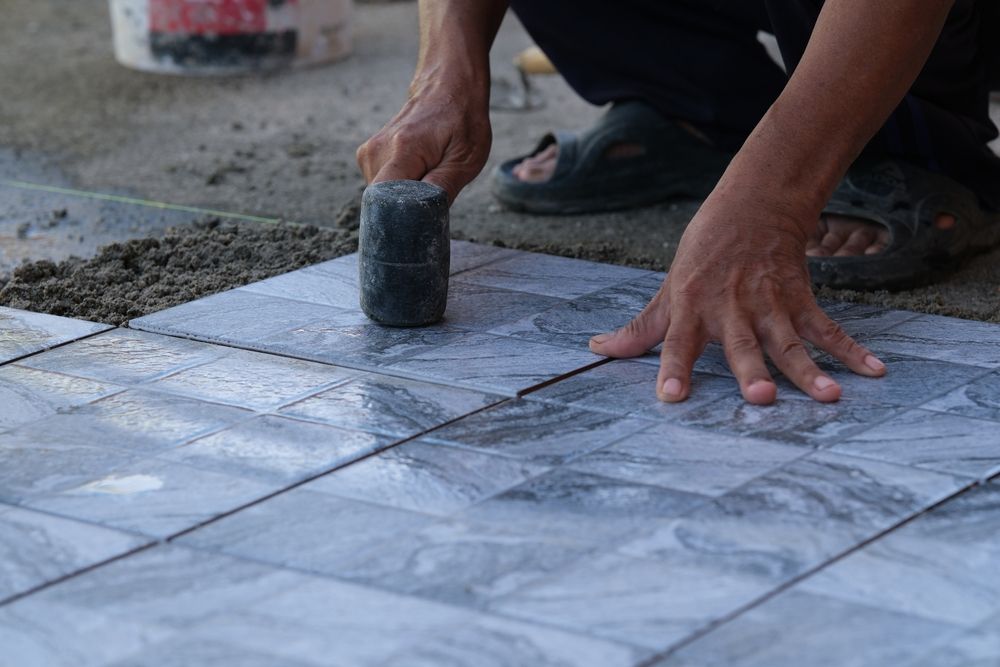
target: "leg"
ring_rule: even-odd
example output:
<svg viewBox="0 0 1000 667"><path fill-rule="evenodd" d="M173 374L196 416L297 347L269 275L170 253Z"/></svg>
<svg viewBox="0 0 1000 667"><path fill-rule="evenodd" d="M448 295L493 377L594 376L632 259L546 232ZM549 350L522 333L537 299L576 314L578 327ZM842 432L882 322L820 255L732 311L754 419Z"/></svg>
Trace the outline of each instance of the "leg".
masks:
<svg viewBox="0 0 1000 667"><path fill-rule="evenodd" d="M554 0L512 0L511 5L527 30L573 88L586 100L596 104L628 99L642 100L667 117L690 123L721 148L737 149L782 89L786 78L755 38L758 30L768 28L762 1L700 0L575 0L567 3Z"/></svg>

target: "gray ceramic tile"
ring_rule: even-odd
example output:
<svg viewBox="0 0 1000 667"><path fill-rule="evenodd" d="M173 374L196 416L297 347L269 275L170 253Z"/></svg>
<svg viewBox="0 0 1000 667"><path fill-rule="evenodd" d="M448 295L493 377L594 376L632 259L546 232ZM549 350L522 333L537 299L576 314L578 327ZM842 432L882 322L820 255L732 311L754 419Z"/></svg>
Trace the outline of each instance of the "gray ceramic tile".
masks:
<svg viewBox="0 0 1000 667"><path fill-rule="evenodd" d="M554 573L585 556L588 551L577 544L546 540L537 535L525 535L509 530L502 524L477 524L461 521L442 521L415 531L403 532L394 539L355 554L353 560L329 572L342 579L348 579L375 587L463 606L483 606L492 600L513 592L532 582Z"/></svg>
<svg viewBox="0 0 1000 667"><path fill-rule="evenodd" d="M106 667L208 667L214 665L229 665L243 667L315 667L315 663L305 662L279 657L271 653L252 651L209 640L192 640L179 636L169 640L153 645L132 656L109 663Z"/></svg>
<svg viewBox="0 0 1000 667"><path fill-rule="evenodd" d="M464 330L484 332L520 319L526 316L544 311L565 301L559 298L463 282L461 277L452 281L449 288L448 303L444 322L449 326Z"/></svg>
<svg viewBox="0 0 1000 667"><path fill-rule="evenodd" d="M0 431L7 430L54 414L62 410L86 403L123 390L120 386L39 370L13 364L0 367Z"/></svg>
<svg viewBox="0 0 1000 667"><path fill-rule="evenodd" d="M398 508L440 515L448 515L512 487L545 471L541 466L508 458L442 445L412 442L398 446L318 479L303 487L336 495Z"/></svg>
<svg viewBox="0 0 1000 667"><path fill-rule="evenodd" d="M768 406L750 405L738 394L682 414L677 423L684 426L699 428L716 433L753 437L792 444L816 446L843 439L888 419L901 409L862 401L845 401L826 405L812 400L779 397L775 404Z"/></svg>
<svg viewBox="0 0 1000 667"><path fill-rule="evenodd" d="M979 627L972 630L964 631L949 639L907 667L994 667L1000 663L1000 615L997 615Z"/></svg>
<svg viewBox="0 0 1000 667"><path fill-rule="evenodd" d="M648 426L647 422L545 402L514 399L457 421L430 433L421 440L472 448L547 465L557 465L626 437Z"/></svg>
<svg viewBox="0 0 1000 667"><path fill-rule="evenodd" d="M37 594L0 608L0 667L105 667L108 662L120 659L166 639L173 634L172 629L100 613L46 602Z"/></svg>
<svg viewBox="0 0 1000 667"><path fill-rule="evenodd" d="M499 524L524 535L537 535L547 539L566 540L583 544L603 545L635 533L640 529L665 523L670 519L684 514L709 500L706 496L660 487L646 485L560 468L538 477L465 511L460 518L481 523Z"/></svg>
<svg viewBox="0 0 1000 667"><path fill-rule="evenodd" d="M984 478L1000 470L1000 431L994 422L922 410L910 410L872 429L858 434L833 447L834 451L931 469Z"/></svg>
<svg viewBox="0 0 1000 667"><path fill-rule="evenodd" d="M645 534L620 547L623 554L662 559L675 564L710 567L719 572L736 573L782 584L917 514L965 486L968 481L917 469L820 452L790 463L720 497L673 523L644 530Z"/></svg>
<svg viewBox="0 0 1000 667"><path fill-rule="evenodd" d="M871 305L842 302L827 302L821 301L820 305L830 318L837 322L848 334L860 340L886 330L918 316L918 314L910 311L890 310Z"/></svg>
<svg viewBox="0 0 1000 667"><path fill-rule="evenodd" d="M358 259L356 253L274 277L239 288L239 291L298 301L302 301L341 309L356 310L360 309L358 279Z"/></svg>
<svg viewBox="0 0 1000 667"><path fill-rule="evenodd" d="M576 470L640 483L657 485L707 495L720 495L784 464L803 455L802 448L767 441L708 433L667 424L659 424L573 461L569 466Z"/></svg>
<svg viewBox="0 0 1000 667"><path fill-rule="evenodd" d="M725 396L739 396L739 387L733 378L697 373L692 376L690 397L681 403L665 403L656 396L656 382L659 370L657 366L626 360L617 360L573 376L529 394L528 399L552 401L576 407L607 412L617 415L659 420L674 420L682 415L708 405Z"/></svg>
<svg viewBox="0 0 1000 667"><path fill-rule="evenodd" d="M14 309L0 306L0 363L4 363L30 354L34 354L60 344L112 328L107 325Z"/></svg>
<svg viewBox="0 0 1000 667"><path fill-rule="evenodd" d="M209 296L131 321L129 326L135 329L207 341L253 348L262 340L293 328L321 320L347 325L356 324L358 320L357 312L305 302L259 294L241 289L237 289Z"/></svg>
<svg viewBox="0 0 1000 667"><path fill-rule="evenodd" d="M193 365L214 359L228 352L226 348L128 329L115 329L109 332L21 361L20 365L59 372L100 381L122 384L133 384L148 381Z"/></svg>
<svg viewBox="0 0 1000 667"><path fill-rule="evenodd" d="M105 446L102 440L91 441L84 432L82 439L70 429L60 430L50 440L46 426L54 418L5 434L0 435L0 501L18 503L30 497L71 488L97 476L104 475L117 468L140 460L144 455Z"/></svg>
<svg viewBox="0 0 1000 667"><path fill-rule="evenodd" d="M178 533L277 490L274 486L238 477L203 471L181 465L158 461L145 461L117 469L113 472L72 488L53 494L29 499L24 503L31 507L116 528L134 531L161 538Z"/></svg>
<svg viewBox="0 0 1000 667"><path fill-rule="evenodd" d="M541 254L527 253L463 273L460 280L474 284L569 299L576 298L630 280L643 277L648 271Z"/></svg>
<svg viewBox="0 0 1000 667"><path fill-rule="evenodd" d="M271 652L283 657L325 665L352 667L376 667L401 651L440 632L457 628L470 621L469 610L376 590L349 583L300 574L298 583L275 595L223 611L192 628L188 636L195 638L206 638L243 647L250 650Z"/></svg>
<svg viewBox="0 0 1000 667"><path fill-rule="evenodd" d="M516 337L521 339L561 346L586 349L590 338L595 335L613 331L625 325L640 312L656 293L663 280L659 274L650 273L645 276L567 302L513 323L494 328L491 333Z"/></svg>
<svg viewBox="0 0 1000 667"><path fill-rule="evenodd" d="M189 465L201 469L255 479L276 484L290 484L350 462L390 445L393 438L273 416L262 416L165 452L159 458Z"/></svg>
<svg viewBox="0 0 1000 667"><path fill-rule="evenodd" d="M585 636L486 615L478 615L471 623L437 632L400 651L384 663L384 667L440 667L444 665L475 665L479 667L570 667L631 667L641 663L646 656L645 651Z"/></svg>
<svg viewBox="0 0 1000 667"><path fill-rule="evenodd" d="M514 257L524 252L496 246L464 241L451 240L450 273L454 275L492 263L499 260Z"/></svg>
<svg viewBox="0 0 1000 667"><path fill-rule="evenodd" d="M663 650L700 628L736 610L738 601L754 598L766 592L767 585L759 581L655 561L610 554L581 561L549 579L527 587L493 604L493 608L505 614L656 650Z"/></svg>
<svg viewBox="0 0 1000 667"><path fill-rule="evenodd" d="M21 508L0 505L0 601L127 552L146 544L148 540L133 535Z"/></svg>
<svg viewBox="0 0 1000 667"><path fill-rule="evenodd" d="M953 627L897 613L848 603L800 592L787 592L774 598L709 633L670 657L656 663L655 667L838 667L884 667L890 665L909 665L915 659L955 632Z"/></svg>
<svg viewBox="0 0 1000 667"><path fill-rule="evenodd" d="M839 383L842 389L841 401L858 401L905 407L917 406L929 399L983 376L986 371L982 368L928 359L891 354L883 354L879 357L887 366L887 374L880 378L871 378L853 373L843 364L825 355L817 360L818 367ZM778 380L779 394L784 397L811 400L788 380L782 376Z"/></svg>
<svg viewBox="0 0 1000 667"><path fill-rule="evenodd" d="M300 487L286 492L193 531L177 540L181 544L193 547L328 575L340 575L361 564L362 554L372 550L392 551L400 540L434 521L433 517L412 512L338 497ZM391 553L381 556L391 558Z"/></svg>
<svg viewBox="0 0 1000 667"><path fill-rule="evenodd" d="M920 617L970 627L983 623L1000 611L1000 529L1000 484L995 483L968 491L819 572L800 584L800 589L867 606L887 609Z"/></svg>
<svg viewBox="0 0 1000 667"><path fill-rule="evenodd" d="M942 412L970 417L1000 421L1000 372L996 372L956 389L946 395L922 405L923 409Z"/></svg>
<svg viewBox="0 0 1000 667"><path fill-rule="evenodd" d="M888 353L915 356L989 368L1000 368L1000 325L931 315L921 315L880 334L865 339L865 344L877 354Z"/></svg>
<svg viewBox="0 0 1000 667"><path fill-rule="evenodd" d="M598 362L602 359L586 350L572 350L484 334L475 334L461 340L389 366L390 371L430 380L435 380L499 392L512 396L548 381Z"/></svg>
<svg viewBox="0 0 1000 667"><path fill-rule="evenodd" d="M288 406L282 410L283 414L352 429L401 437L410 437L500 401L502 397L477 391L373 374L363 374L350 382Z"/></svg>
<svg viewBox="0 0 1000 667"><path fill-rule="evenodd" d="M346 367L376 370L428 350L459 340L469 334L448 326L440 325L416 328L396 328L377 325L362 315L357 315L358 324L342 326L336 322L323 320L303 325L261 340L257 346L267 351L292 357L342 365Z"/></svg>
<svg viewBox="0 0 1000 667"><path fill-rule="evenodd" d="M28 599L74 611L77 619L92 615L145 624L149 626L182 630L191 638L194 629L216 614L238 609L286 591L302 583L303 575L221 555L171 546L159 546L119 560L63 582Z"/></svg>
<svg viewBox="0 0 1000 667"><path fill-rule="evenodd" d="M254 352L235 350L223 357L176 373L151 384L150 389L188 396L202 400L223 403L258 410L274 410L291 401L343 383L357 376L357 372L328 365Z"/></svg>
<svg viewBox="0 0 1000 667"><path fill-rule="evenodd" d="M351 310L359 310L359 278L358 255L355 253L245 286L240 291L312 303ZM461 241L451 241L451 275L489 264L503 258L511 258L523 254L519 251Z"/></svg>

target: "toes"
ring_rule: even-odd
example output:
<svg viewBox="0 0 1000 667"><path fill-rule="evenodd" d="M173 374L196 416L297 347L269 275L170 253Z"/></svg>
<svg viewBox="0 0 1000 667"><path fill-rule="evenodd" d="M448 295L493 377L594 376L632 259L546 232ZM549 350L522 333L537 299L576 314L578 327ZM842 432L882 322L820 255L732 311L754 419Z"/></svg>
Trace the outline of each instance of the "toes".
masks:
<svg viewBox="0 0 1000 667"><path fill-rule="evenodd" d="M835 256L841 257L848 256L857 256L865 254L866 250L877 241L878 229L871 225L866 225L852 231L840 248L835 252Z"/></svg>

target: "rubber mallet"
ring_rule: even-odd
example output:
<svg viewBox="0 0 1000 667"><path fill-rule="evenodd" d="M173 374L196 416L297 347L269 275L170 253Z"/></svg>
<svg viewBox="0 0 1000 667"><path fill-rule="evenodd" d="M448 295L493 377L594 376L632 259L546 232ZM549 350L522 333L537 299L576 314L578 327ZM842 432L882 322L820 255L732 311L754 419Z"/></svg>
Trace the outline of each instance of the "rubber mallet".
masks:
<svg viewBox="0 0 1000 667"><path fill-rule="evenodd" d="M397 327L427 326L439 322L446 311L450 262L449 206L446 192L440 187L419 181L399 180L372 184L363 192L359 237L360 300L362 309L367 316L380 324Z"/></svg>

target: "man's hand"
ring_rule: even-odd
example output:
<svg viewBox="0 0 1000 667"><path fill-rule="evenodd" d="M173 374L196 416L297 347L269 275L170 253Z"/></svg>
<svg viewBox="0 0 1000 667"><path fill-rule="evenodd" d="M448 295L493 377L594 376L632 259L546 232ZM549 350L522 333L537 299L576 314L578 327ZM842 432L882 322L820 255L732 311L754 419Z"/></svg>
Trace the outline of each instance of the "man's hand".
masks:
<svg viewBox="0 0 1000 667"><path fill-rule="evenodd" d="M470 106L470 100L458 97L449 82L439 82L424 90L415 90L404 107L386 126L358 149L357 159L367 183L401 179L422 180L444 188L453 202L459 193L482 169L488 157L492 138L487 106L481 103Z"/></svg>
<svg viewBox="0 0 1000 667"><path fill-rule="evenodd" d="M402 110L380 131L358 149L356 158L368 183L399 179L422 180L443 187L453 202L459 193L483 168L489 154L492 138L489 119L489 51L507 7L507 0L421 0L419 5L421 37L420 53L408 100Z"/></svg>
<svg viewBox="0 0 1000 667"><path fill-rule="evenodd" d="M634 357L663 342L657 392L661 401L678 402L688 397L693 366L709 341L721 341L744 398L755 405L773 403L777 390L765 364L765 352L777 368L804 392L818 401L828 402L840 399L841 388L814 364L803 341L808 341L845 363L854 372L868 376L882 376L886 367L866 349L858 344L820 310L812 294L805 261L806 235L798 221L784 219L758 202L751 208L710 200L705 203L683 235L673 266L662 288L642 313L620 331L595 337L590 344L595 353L613 357Z"/></svg>

